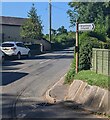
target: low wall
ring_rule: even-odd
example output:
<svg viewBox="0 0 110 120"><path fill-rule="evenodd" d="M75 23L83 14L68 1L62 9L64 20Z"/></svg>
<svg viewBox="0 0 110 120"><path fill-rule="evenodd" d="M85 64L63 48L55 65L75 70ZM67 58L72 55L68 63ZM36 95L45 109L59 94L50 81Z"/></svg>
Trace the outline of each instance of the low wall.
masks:
<svg viewBox="0 0 110 120"><path fill-rule="evenodd" d="M39 44L34 44L30 45L25 45L31 50L31 54L32 56L35 55L42 53L41 52L41 45Z"/></svg>
<svg viewBox="0 0 110 120"><path fill-rule="evenodd" d="M110 91L106 90L96 86L91 86L87 84L87 83L80 80L74 80L69 89L67 98L65 99L70 100L71 100L76 102L80 104L89 110L95 112L99 112L103 113L110 114Z"/></svg>

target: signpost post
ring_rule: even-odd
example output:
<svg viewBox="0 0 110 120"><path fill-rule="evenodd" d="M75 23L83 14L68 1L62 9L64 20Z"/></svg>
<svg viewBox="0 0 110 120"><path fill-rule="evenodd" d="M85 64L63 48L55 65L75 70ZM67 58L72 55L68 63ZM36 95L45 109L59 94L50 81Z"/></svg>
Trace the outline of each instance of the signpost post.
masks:
<svg viewBox="0 0 110 120"><path fill-rule="evenodd" d="M76 73L78 73L78 69L79 59L79 46L78 43L79 45L78 38L78 32L81 31L92 31L96 28L95 27L94 23L88 23L78 24L78 21L76 21L76 44L75 48L76 56Z"/></svg>
<svg viewBox="0 0 110 120"><path fill-rule="evenodd" d="M76 55L76 73L78 73L78 69L79 59L78 60L79 56L79 51L78 53L79 49L79 45L77 44L79 44L78 37L78 20L76 23L76 45L75 49Z"/></svg>

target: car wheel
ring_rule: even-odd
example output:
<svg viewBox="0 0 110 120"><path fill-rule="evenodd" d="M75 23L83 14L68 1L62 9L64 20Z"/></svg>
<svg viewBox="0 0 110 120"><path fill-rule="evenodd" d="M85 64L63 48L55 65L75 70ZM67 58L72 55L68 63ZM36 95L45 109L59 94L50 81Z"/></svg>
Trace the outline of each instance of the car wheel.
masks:
<svg viewBox="0 0 110 120"><path fill-rule="evenodd" d="M19 59L21 59L21 54L19 52L17 55L17 59L21 60Z"/></svg>
<svg viewBox="0 0 110 120"><path fill-rule="evenodd" d="M31 56L31 52L29 50L27 57L30 58Z"/></svg>

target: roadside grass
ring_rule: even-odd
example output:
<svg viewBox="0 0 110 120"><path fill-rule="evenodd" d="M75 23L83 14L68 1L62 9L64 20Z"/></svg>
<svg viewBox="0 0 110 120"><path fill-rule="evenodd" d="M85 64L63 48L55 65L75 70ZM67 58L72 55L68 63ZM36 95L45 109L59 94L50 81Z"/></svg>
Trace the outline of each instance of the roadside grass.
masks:
<svg viewBox="0 0 110 120"><path fill-rule="evenodd" d="M88 70L84 70L82 71L81 71L77 74L75 74L74 79L82 80L86 82L90 85L95 85L100 87L103 88L110 90L110 75L109 77L105 75L99 74L97 74L93 71Z"/></svg>
<svg viewBox="0 0 110 120"><path fill-rule="evenodd" d="M93 112L94 115L98 115L103 118L109 118L106 120L110 120L110 115L108 115L105 113L97 112Z"/></svg>

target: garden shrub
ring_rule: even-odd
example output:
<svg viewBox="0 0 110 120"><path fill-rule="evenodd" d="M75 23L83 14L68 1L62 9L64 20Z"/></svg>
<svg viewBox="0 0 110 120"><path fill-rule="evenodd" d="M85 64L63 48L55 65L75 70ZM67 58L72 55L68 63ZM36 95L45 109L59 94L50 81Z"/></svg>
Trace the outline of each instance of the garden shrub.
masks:
<svg viewBox="0 0 110 120"><path fill-rule="evenodd" d="M75 70L76 62L75 51L74 53L74 58L71 64L70 70L68 71L66 76L65 79L65 83L64 81L65 85L67 83L71 83L73 80L74 74L75 76Z"/></svg>
<svg viewBox="0 0 110 120"><path fill-rule="evenodd" d="M79 41L80 41L79 50L79 70L89 70L91 67L92 51L92 48L101 48L102 46L102 45L98 40L97 38L92 37L88 36L88 33L85 33L81 35Z"/></svg>
<svg viewBox="0 0 110 120"><path fill-rule="evenodd" d="M91 42L86 42L80 46L79 55L79 70L87 70L91 68L91 64L92 50L92 46Z"/></svg>
<svg viewBox="0 0 110 120"><path fill-rule="evenodd" d="M85 70L89 70L91 67L92 50L93 47L98 48L102 47L101 46L97 38L89 37L87 32L85 33L80 35L79 40L79 62L78 71ZM75 70L76 66L75 67L76 61L75 57L74 56L74 60L72 62L71 67L67 74L65 78L65 83L71 83L73 80L75 74ZM74 55L75 56L75 52Z"/></svg>
<svg viewBox="0 0 110 120"><path fill-rule="evenodd" d="M85 32L79 35L79 62L78 71L85 70L90 70L91 66L92 54L92 48L98 48L105 49L110 47L110 43L105 42L100 40L99 42L98 38L92 37L91 37L89 32ZM72 62L71 67L67 74L65 79L65 83L71 83L73 80L75 73L75 62L76 64L75 60L76 60L74 56L74 60ZM75 52L74 55L75 57Z"/></svg>

